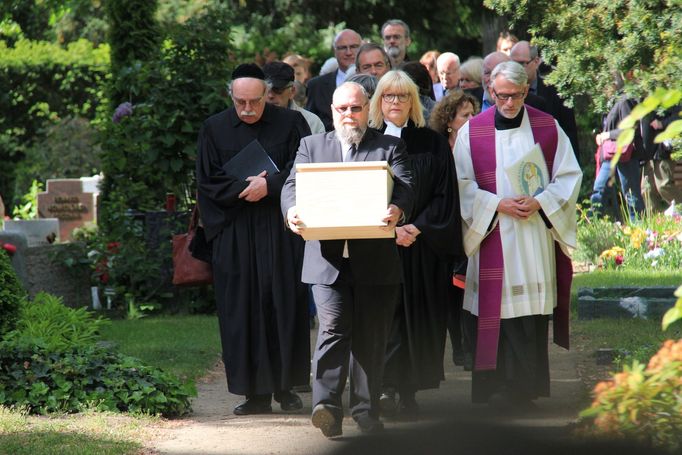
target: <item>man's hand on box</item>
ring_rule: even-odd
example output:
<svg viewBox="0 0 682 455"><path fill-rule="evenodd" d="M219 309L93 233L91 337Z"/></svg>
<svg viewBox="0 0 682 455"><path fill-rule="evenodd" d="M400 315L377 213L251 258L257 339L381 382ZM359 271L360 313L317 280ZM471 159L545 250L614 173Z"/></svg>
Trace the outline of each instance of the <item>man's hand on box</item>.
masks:
<svg viewBox="0 0 682 455"><path fill-rule="evenodd" d="M299 235L302 235L302 232L305 228L305 226L298 216L296 206L293 206L287 210L287 222L288 226L291 230L293 232Z"/></svg>
<svg viewBox="0 0 682 455"><path fill-rule="evenodd" d="M389 231L394 229L401 217L403 212L399 207L394 204L389 204L386 214L382 221L388 224L381 229Z"/></svg>

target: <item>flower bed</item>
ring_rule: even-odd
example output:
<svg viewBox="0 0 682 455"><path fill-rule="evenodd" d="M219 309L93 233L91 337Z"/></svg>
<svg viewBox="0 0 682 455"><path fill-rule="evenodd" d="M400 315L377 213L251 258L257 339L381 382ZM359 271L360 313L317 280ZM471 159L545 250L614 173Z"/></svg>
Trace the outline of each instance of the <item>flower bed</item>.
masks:
<svg viewBox="0 0 682 455"><path fill-rule="evenodd" d="M661 213L649 215L629 223L612 222L608 217L600 218L589 217L586 211L579 207L580 216L577 235L578 247L574 254L574 259L590 262L604 269L639 269L676 270L682 267L682 218L679 214L667 215Z"/></svg>

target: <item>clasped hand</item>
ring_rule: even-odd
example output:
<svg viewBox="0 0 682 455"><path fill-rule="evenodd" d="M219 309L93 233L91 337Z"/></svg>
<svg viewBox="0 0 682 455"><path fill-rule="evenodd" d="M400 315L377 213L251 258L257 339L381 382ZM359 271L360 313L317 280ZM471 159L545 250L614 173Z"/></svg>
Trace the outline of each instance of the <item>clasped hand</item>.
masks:
<svg viewBox="0 0 682 455"><path fill-rule="evenodd" d="M244 199L249 202L256 202L267 196L267 182L265 178L267 171L263 171L256 176L247 177L246 180L250 184L237 196L241 199Z"/></svg>
<svg viewBox="0 0 682 455"><path fill-rule="evenodd" d="M412 224L408 224L400 227L396 227L396 243L400 246L409 247L415 242L417 237L421 232L417 227Z"/></svg>
<svg viewBox="0 0 682 455"><path fill-rule="evenodd" d="M518 196L520 197L508 198L504 198L498 203L497 211L517 219L524 220L540 210L541 207L539 203L535 198L528 196Z"/></svg>

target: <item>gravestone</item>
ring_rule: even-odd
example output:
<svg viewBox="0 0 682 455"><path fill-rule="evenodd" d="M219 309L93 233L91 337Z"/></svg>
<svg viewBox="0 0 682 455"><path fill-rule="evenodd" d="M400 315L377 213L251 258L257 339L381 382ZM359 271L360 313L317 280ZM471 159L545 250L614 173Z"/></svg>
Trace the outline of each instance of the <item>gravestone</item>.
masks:
<svg viewBox="0 0 682 455"><path fill-rule="evenodd" d="M22 235L26 239L27 246L31 247L43 245L48 245L59 240L59 221L55 218L45 218L38 220L5 220L3 229L7 233L13 233Z"/></svg>
<svg viewBox="0 0 682 455"><path fill-rule="evenodd" d="M47 188L45 192L38 194L38 218L57 218L59 222L59 237L63 242L72 240L72 233L74 229L82 227L88 223L96 223L97 187L98 177L79 179L52 179L47 181Z"/></svg>
<svg viewBox="0 0 682 455"><path fill-rule="evenodd" d="M647 287L626 286L622 287L579 288L577 309L579 319L613 318L636 318L660 320L665 312L673 306L677 299L674 295L677 286L659 286Z"/></svg>

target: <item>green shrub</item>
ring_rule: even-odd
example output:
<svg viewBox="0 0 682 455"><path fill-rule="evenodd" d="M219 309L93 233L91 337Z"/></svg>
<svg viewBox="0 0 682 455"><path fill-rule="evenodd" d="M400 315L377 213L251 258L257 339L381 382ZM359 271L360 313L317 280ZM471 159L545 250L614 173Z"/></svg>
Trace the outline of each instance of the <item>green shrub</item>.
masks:
<svg viewBox="0 0 682 455"><path fill-rule="evenodd" d="M615 374L612 379L598 383L594 390L594 400L591 407L581 413L582 424L581 429L584 434L598 437L632 439L649 445L674 451L682 448L682 399L682 380L682 341L667 340L646 366L636 361L630 366Z"/></svg>
<svg viewBox="0 0 682 455"><path fill-rule="evenodd" d="M19 315L20 307L22 300L26 298L26 293L21 285L11 264L8 254L4 249L0 248L0 339L6 333L14 329Z"/></svg>
<svg viewBox="0 0 682 455"><path fill-rule="evenodd" d="M84 39L70 44L65 49L56 43L36 42L21 39L11 48L4 41L0 41L0 161L3 165L0 169L0 193L9 207L13 204L17 195L26 192L28 188L15 188L15 168L32 146L41 140L48 127L70 116L92 120L95 116L97 107L104 96L104 81L108 77L109 59L109 48L106 44L96 47Z"/></svg>
<svg viewBox="0 0 682 455"><path fill-rule="evenodd" d="M50 123L39 131L38 137L31 147L27 148L24 159L17 165L15 186L20 192L29 189L33 180L44 182L48 179L63 178L76 178L98 174L100 170L100 147L97 142L96 131L87 118L69 115Z"/></svg>
<svg viewBox="0 0 682 455"><path fill-rule="evenodd" d="M102 347L82 347L56 353L39 345L5 342L0 343L0 405L24 407L31 413L43 414L51 412L78 412L87 408L109 411L135 412L171 416L183 415L190 410L190 397L197 395L193 384L183 385L177 378L156 368L143 365L139 360L116 353Z"/></svg>
<svg viewBox="0 0 682 455"><path fill-rule="evenodd" d="M15 329L7 334L5 339L26 344L32 342L40 345L51 351L62 351L77 347L83 347L94 344L99 338L99 331L102 326L110 324L108 320L98 317L96 318L84 308L74 309L64 306L61 298L41 291L33 300L25 300L21 307L20 316Z"/></svg>

